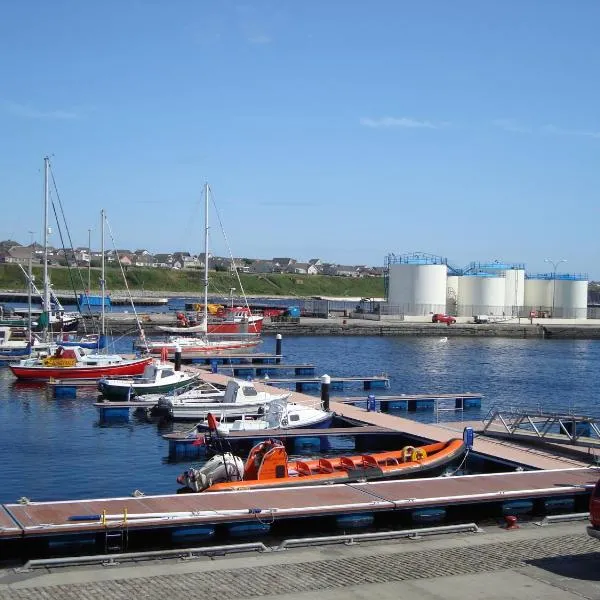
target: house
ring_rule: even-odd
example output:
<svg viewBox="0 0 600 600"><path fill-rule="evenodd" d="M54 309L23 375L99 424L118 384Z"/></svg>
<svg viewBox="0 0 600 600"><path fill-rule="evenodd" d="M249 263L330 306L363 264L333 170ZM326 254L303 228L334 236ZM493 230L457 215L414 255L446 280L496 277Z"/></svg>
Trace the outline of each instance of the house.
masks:
<svg viewBox="0 0 600 600"><path fill-rule="evenodd" d="M157 267L162 268L171 268L173 265L173 255L168 253L159 253L154 255L155 263Z"/></svg>
<svg viewBox="0 0 600 600"><path fill-rule="evenodd" d="M272 258L272 262L274 266L274 270L273 272L277 273L281 273L286 272L289 267L297 260L290 258Z"/></svg>
<svg viewBox="0 0 600 600"><path fill-rule="evenodd" d="M318 270L315 266L308 263L300 263L298 262L291 265L286 269L285 273L298 274L303 274L314 275L318 274Z"/></svg>
<svg viewBox="0 0 600 600"><path fill-rule="evenodd" d="M16 264L28 264L31 258L32 262L39 263L40 259L33 252L31 247L28 246L14 245L3 252L2 262Z"/></svg>
<svg viewBox="0 0 600 600"><path fill-rule="evenodd" d="M133 262L135 266L142 267L156 267L157 265L155 257L148 252L144 251L140 252L136 251L134 254Z"/></svg>
<svg viewBox="0 0 600 600"><path fill-rule="evenodd" d="M355 266L351 266L337 265L337 271L336 275L346 277L359 277L360 275L359 267Z"/></svg>
<svg viewBox="0 0 600 600"><path fill-rule="evenodd" d="M270 260L265 260L257 259L259 260L254 260L250 267L249 273L264 274L273 273L275 268L273 262Z"/></svg>

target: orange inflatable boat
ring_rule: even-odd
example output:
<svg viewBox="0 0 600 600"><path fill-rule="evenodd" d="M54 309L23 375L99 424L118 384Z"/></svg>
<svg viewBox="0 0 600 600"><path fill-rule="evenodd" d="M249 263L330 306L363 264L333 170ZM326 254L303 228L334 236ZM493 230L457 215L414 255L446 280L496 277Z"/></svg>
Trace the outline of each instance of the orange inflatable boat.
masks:
<svg viewBox="0 0 600 600"><path fill-rule="evenodd" d="M399 450L352 456L344 456L306 460L289 460L284 445L278 440L268 439L253 447L246 461L230 453L224 453L213 457L199 469L190 468L177 478L178 483L195 492L274 488L291 486L393 479L416 476L424 472L442 471L448 464L460 458L465 453L465 445L462 439L454 438L447 441L420 446L407 446Z"/></svg>

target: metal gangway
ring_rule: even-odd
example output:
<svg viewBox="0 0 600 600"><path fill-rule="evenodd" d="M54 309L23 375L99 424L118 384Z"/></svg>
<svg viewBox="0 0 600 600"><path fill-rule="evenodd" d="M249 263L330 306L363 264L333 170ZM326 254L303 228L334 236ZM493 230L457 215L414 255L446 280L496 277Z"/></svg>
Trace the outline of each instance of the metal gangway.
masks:
<svg viewBox="0 0 600 600"><path fill-rule="evenodd" d="M590 448L600 448L600 416L580 415L546 411L541 408L502 406L492 406L483 420L484 425L481 434L499 437L532 441L536 439L551 443L567 444Z"/></svg>

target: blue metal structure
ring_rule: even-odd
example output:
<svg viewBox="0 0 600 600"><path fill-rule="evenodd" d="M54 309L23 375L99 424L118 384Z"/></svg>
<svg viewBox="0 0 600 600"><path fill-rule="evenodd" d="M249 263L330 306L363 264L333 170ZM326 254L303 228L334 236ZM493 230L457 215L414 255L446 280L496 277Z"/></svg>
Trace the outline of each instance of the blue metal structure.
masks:
<svg viewBox="0 0 600 600"><path fill-rule="evenodd" d="M525 276L526 279L539 280L552 280L575 281L589 281L588 273L555 273L551 272L549 273L527 273Z"/></svg>

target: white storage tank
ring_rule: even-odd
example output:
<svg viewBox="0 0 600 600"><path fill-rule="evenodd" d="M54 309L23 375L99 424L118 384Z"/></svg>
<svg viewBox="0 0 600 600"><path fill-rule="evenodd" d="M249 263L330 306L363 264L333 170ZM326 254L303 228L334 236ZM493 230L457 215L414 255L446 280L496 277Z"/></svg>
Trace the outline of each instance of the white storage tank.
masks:
<svg viewBox="0 0 600 600"><path fill-rule="evenodd" d="M549 310L552 304L552 281L544 277L540 276L530 275L525 281L525 293L524 306L529 310Z"/></svg>
<svg viewBox="0 0 600 600"><path fill-rule="evenodd" d="M479 314L496 315L502 315L505 311L505 278L482 273L460 276L459 288L458 315L467 317Z"/></svg>
<svg viewBox="0 0 600 600"><path fill-rule="evenodd" d="M565 275L558 274L556 279L553 283L555 284L554 295L554 313L552 316L556 318L572 318L583 319L587 318L588 286L588 281L581 279L577 276Z"/></svg>
<svg viewBox="0 0 600 600"><path fill-rule="evenodd" d="M392 255L388 256L388 306L393 311L398 310L408 316L422 316L434 313L446 313L447 273L446 260L435 256L417 254L398 256Z"/></svg>
<svg viewBox="0 0 600 600"><path fill-rule="evenodd" d="M504 302L506 314L518 315L520 308L524 306L525 300L525 270L520 268L515 268L503 271L505 282L505 295Z"/></svg>

